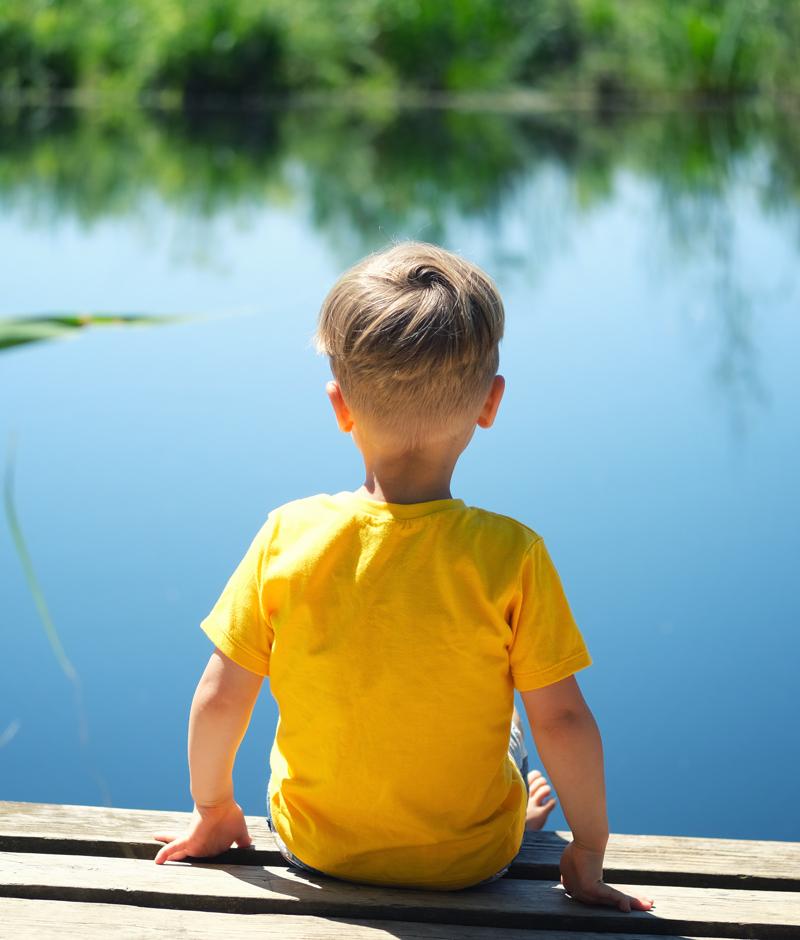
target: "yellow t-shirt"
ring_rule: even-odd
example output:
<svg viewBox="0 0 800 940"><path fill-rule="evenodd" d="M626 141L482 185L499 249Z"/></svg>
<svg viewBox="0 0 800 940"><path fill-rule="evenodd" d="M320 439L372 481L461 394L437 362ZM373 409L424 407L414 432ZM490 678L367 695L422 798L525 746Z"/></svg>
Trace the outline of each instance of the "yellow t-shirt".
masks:
<svg viewBox="0 0 800 940"><path fill-rule="evenodd" d="M528 786L507 753L514 689L531 690L560 680L592 663L542 539L519 521L448 498L411 504L380 503L349 491L294 500L272 511L201 626L215 645L238 664L269 679L280 715L270 758L269 798L273 824L290 851L308 865L344 880L453 890L477 883L504 868L518 852L524 829Z"/></svg>

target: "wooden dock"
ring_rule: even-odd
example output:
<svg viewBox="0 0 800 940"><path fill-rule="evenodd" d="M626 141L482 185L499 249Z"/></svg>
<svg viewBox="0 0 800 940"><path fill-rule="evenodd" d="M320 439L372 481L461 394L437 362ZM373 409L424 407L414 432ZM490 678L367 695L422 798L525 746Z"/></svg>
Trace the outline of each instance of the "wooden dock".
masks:
<svg viewBox="0 0 800 940"><path fill-rule="evenodd" d="M480 940L614 940L642 940L647 937L800 938L800 843L625 835L611 835L606 858L606 881L626 891L644 886L657 905L652 911L626 914L611 908L589 907L569 898L559 883L558 858L569 833L547 832L526 835L522 856L501 881L455 893L360 886L295 872L286 866L262 817L246 817L254 847L231 850L211 862L172 862L158 867L152 861L161 845L152 838L154 831L181 831L190 814L0 801L0 937L26 937L201 938L310 938L316 940L399 938L406 940L457 938Z"/></svg>

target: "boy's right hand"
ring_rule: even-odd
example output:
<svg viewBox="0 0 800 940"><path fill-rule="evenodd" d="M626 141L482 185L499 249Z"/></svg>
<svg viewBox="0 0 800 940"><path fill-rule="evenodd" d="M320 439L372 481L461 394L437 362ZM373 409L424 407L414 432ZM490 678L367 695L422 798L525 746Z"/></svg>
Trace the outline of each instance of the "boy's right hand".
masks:
<svg viewBox="0 0 800 940"><path fill-rule="evenodd" d="M241 807L231 798L225 802L209 807L199 807L195 804L189 824L183 834L155 834L153 838L165 844L156 855L154 860L156 864L163 864L169 860L178 861L187 857L198 858L213 857L229 849L234 842L241 848L249 847L252 843Z"/></svg>
<svg viewBox="0 0 800 940"><path fill-rule="evenodd" d="M567 892L572 898L587 904L597 904L617 907L622 911L628 913L632 910L648 911L655 905L651 899L627 895L603 883L603 863L604 853L583 848L573 843L568 844L563 851L560 863L561 882Z"/></svg>

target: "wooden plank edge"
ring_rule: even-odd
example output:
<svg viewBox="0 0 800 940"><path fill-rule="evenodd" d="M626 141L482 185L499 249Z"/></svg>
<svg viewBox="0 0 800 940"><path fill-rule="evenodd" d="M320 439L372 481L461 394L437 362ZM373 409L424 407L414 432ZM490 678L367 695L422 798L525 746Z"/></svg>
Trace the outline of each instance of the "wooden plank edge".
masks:
<svg viewBox="0 0 800 940"><path fill-rule="evenodd" d="M0 898L18 898L47 901L61 900L115 905L120 904L164 910L202 911L216 913L292 915L298 913L297 901L290 898L232 898L223 896L183 894L178 896L144 889L115 889L67 886L33 885L0 885ZM587 925L586 914L575 916L568 913L533 915L512 910L465 910L456 908L434 910L409 904L401 908L388 904L371 906L370 913L374 919L392 922L417 922L463 927L517 928L548 932L548 937L556 930L573 932L577 940ZM637 918L612 910L605 910L602 922L603 933L639 933L648 936L685 936L691 934L705 938L729 938L733 940L797 940L797 925L762 924L758 923L718 924L673 918L668 920ZM303 902L302 915L347 920L353 917L353 905L320 898Z"/></svg>
<svg viewBox="0 0 800 940"><path fill-rule="evenodd" d="M772 877L748 875L743 875L662 871L655 867L649 870L620 868L613 866L604 866L604 880L609 883L639 884L643 885L706 888L716 888L730 890L761 890L795 892L800 891L800 871L797 878L778 876ZM505 877L519 879L560 881L560 871L556 865L540 865L524 862L512 864Z"/></svg>
<svg viewBox="0 0 800 940"><path fill-rule="evenodd" d="M109 930L119 939L159 940L165 936L188 936L202 940L225 936L237 940L261 938L279 940L376 940L389 937L400 937L404 940L441 940L446 936L441 925L404 921L400 930L396 920L322 918L303 915L239 914L158 909L129 905L99 904L76 901L47 901L18 898L0 898L0 923L16 938L107 936ZM458 925L455 932L447 931L447 936L459 940L650 940L652 934L549 931L543 934L539 931ZM671 934L663 936L662 940L704 940L701 936L688 937ZM735 940L729 936L723 940Z"/></svg>
<svg viewBox="0 0 800 940"><path fill-rule="evenodd" d="M606 871L623 874L633 872L645 877L654 867L653 860L658 858L658 872L697 879L702 886L704 876L729 878L732 886L743 878L764 880L748 884L767 886L775 884L777 890L793 890L800 875L800 842L747 840L612 833L606 855ZM183 811L148 810L107 807L0 801L0 832L8 836L36 837L50 841L53 837L88 842L111 842L148 845L158 849L151 833L161 831L181 831L191 815ZM514 866L534 866L518 871L525 877L542 872L550 875L556 872L562 849L572 839L569 831L543 831L525 834L522 851ZM245 816L256 847L274 847L274 840L262 816Z"/></svg>
<svg viewBox="0 0 800 940"><path fill-rule="evenodd" d="M800 891L800 872L797 878L663 871L655 867L649 870L619 868L612 865L604 868L605 881L633 884L752 890ZM72 855L153 860L162 845L156 842L122 841L107 839L84 839L55 836L51 837L15 835L9 836L0 834L0 851L34 853L56 855ZM233 848L217 856L205 858L186 858L196 864L269 865L285 865L285 861L277 849ZM553 864L518 861L512 864L505 878L560 882L559 866Z"/></svg>

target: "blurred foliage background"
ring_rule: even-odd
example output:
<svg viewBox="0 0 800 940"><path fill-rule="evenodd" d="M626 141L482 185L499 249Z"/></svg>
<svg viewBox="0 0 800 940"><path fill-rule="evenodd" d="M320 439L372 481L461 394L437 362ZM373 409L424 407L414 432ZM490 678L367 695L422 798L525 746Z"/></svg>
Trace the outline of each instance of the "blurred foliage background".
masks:
<svg viewBox="0 0 800 940"><path fill-rule="evenodd" d="M39 94L66 93L142 96L185 101L219 95L257 97L326 91L407 90L432 93L536 88L554 95L580 92L606 98L639 99L657 94L681 97L759 95L780 97L800 90L797 50L800 46L800 3L789 0L540 0L528 3L504 0L191 0L4 0L0 8L0 87Z"/></svg>
<svg viewBox="0 0 800 940"><path fill-rule="evenodd" d="M668 207L687 195L695 201L719 197L744 161L765 166L757 186L765 207L797 202L800 195L800 131L794 116L799 89L800 3L783 0L589 0L346 0L13 0L3 0L0 10L0 196L6 206L23 202L35 211L73 214L84 220L130 212L148 191L197 214L211 216L219 206L268 198L289 200L308 190L317 226L340 238L345 227L356 250L367 249L377 233L413 226L422 206L429 238L436 238L447 212L477 215L492 212L532 166L553 161L573 175L579 202L586 207L609 196L615 171L623 168L660 181ZM302 185L288 167L303 167Z"/></svg>
<svg viewBox="0 0 800 940"><path fill-rule="evenodd" d="M521 184L539 169L556 166L570 177L577 208L584 212L613 199L620 171L655 181L663 195L663 211L676 239L703 239L714 207L726 206L729 187L745 172L764 213L794 212L800 203L800 126L771 109L749 108L652 113L615 112L592 120L579 112L511 113L494 110L388 108L380 113L335 107L255 110L244 121L240 112L38 108L0 109L0 202L6 210L19 209L30 219L69 216L88 226L100 219L135 215L151 194L193 218L210 218L228 207L308 201L315 226L333 244L348 245L353 253L371 250L389 233L424 227L429 239L441 238L447 217L489 218L501 212Z"/></svg>

